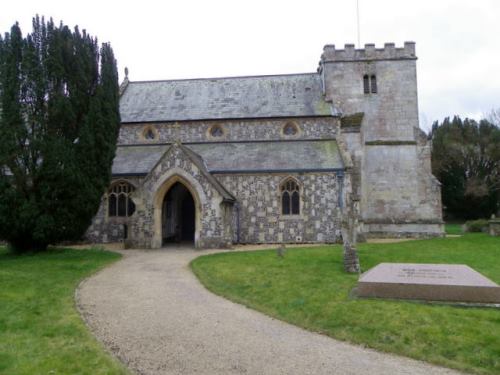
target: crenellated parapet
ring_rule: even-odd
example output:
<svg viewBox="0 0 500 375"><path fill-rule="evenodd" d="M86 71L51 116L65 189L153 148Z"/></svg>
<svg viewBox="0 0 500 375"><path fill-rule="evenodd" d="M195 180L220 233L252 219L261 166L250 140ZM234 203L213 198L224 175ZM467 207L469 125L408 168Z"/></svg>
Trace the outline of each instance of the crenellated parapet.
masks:
<svg viewBox="0 0 500 375"><path fill-rule="evenodd" d="M345 44L344 49L336 49L334 45L325 45L324 48L320 63L331 62L358 61L387 60L409 59L413 60L416 59L414 42L405 42L403 48L397 48L394 43L385 43L383 48L375 48L375 44L365 44L364 49L356 49L354 44Z"/></svg>

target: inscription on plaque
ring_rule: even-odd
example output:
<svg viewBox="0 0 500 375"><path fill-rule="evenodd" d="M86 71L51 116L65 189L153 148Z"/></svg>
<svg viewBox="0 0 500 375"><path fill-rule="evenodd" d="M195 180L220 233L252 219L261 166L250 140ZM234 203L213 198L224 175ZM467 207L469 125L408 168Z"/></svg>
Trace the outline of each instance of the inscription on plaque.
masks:
<svg viewBox="0 0 500 375"><path fill-rule="evenodd" d="M415 268L403 268L397 275L397 277L406 278L413 278L436 279L453 279L446 270L442 269L427 269L419 268L421 269Z"/></svg>
<svg viewBox="0 0 500 375"><path fill-rule="evenodd" d="M358 281L357 292L358 296L365 297L395 298L446 301L485 303L500 303L500 287L492 281L466 265L431 264L382 263L362 275Z"/></svg>

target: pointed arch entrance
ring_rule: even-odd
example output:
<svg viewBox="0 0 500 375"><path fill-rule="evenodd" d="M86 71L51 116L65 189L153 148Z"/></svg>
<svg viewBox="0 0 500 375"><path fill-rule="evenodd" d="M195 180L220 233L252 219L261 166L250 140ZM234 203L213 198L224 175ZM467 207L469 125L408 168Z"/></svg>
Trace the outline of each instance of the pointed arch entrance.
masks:
<svg viewBox="0 0 500 375"><path fill-rule="evenodd" d="M164 197L162 205L162 245L166 245L170 243L194 243L195 233L195 203L192 195L185 185L177 181L170 188Z"/></svg>
<svg viewBox="0 0 500 375"><path fill-rule="evenodd" d="M152 248L159 248L169 243L188 241L196 247L199 240L201 224L201 202L200 195L204 199L204 193L197 181L183 171L176 168L169 171L156 185L156 192L153 203L154 209L153 237L151 241Z"/></svg>

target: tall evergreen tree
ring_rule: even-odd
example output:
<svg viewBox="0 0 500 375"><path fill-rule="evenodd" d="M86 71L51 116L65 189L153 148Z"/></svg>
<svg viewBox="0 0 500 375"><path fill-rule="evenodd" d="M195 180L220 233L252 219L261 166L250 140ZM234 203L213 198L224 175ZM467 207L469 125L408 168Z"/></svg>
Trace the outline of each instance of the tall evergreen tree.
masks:
<svg viewBox="0 0 500 375"><path fill-rule="evenodd" d="M115 153L120 120L119 113L118 77L113 52L109 44L104 44L99 48L98 41L77 27L72 31L62 23L58 26L37 16L33 20L33 31L24 38L17 22L0 41L0 237L6 240L17 251L42 250L51 244L66 240L75 240L81 237L89 225L98 208L101 197L110 182L112 161Z"/></svg>
<svg viewBox="0 0 500 375"><path fill-rule="evenodd" d="M430 136L432 140L432 168L434 175L442 182L442 198L446 213L457 218L468 219L483 218L500 211L500 128L486 120L477 121L469 119L462 120L460 117L456 116L451 120L447 117L441 124L434 122Z"/></svg>

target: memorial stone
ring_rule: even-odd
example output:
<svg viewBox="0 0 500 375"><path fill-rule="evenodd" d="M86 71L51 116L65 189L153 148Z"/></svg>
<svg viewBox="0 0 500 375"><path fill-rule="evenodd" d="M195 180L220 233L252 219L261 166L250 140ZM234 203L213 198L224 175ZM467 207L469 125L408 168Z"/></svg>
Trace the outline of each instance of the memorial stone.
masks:
<svg viewBox="0 0 500 375"><path fill-rule="evenodd" d="M356 294L361 297L371 297L405 299L437 301L445 301L479 303L500 303L500 286L466 265L436 264L382 263L362 274L359 280Z"/></svg>

